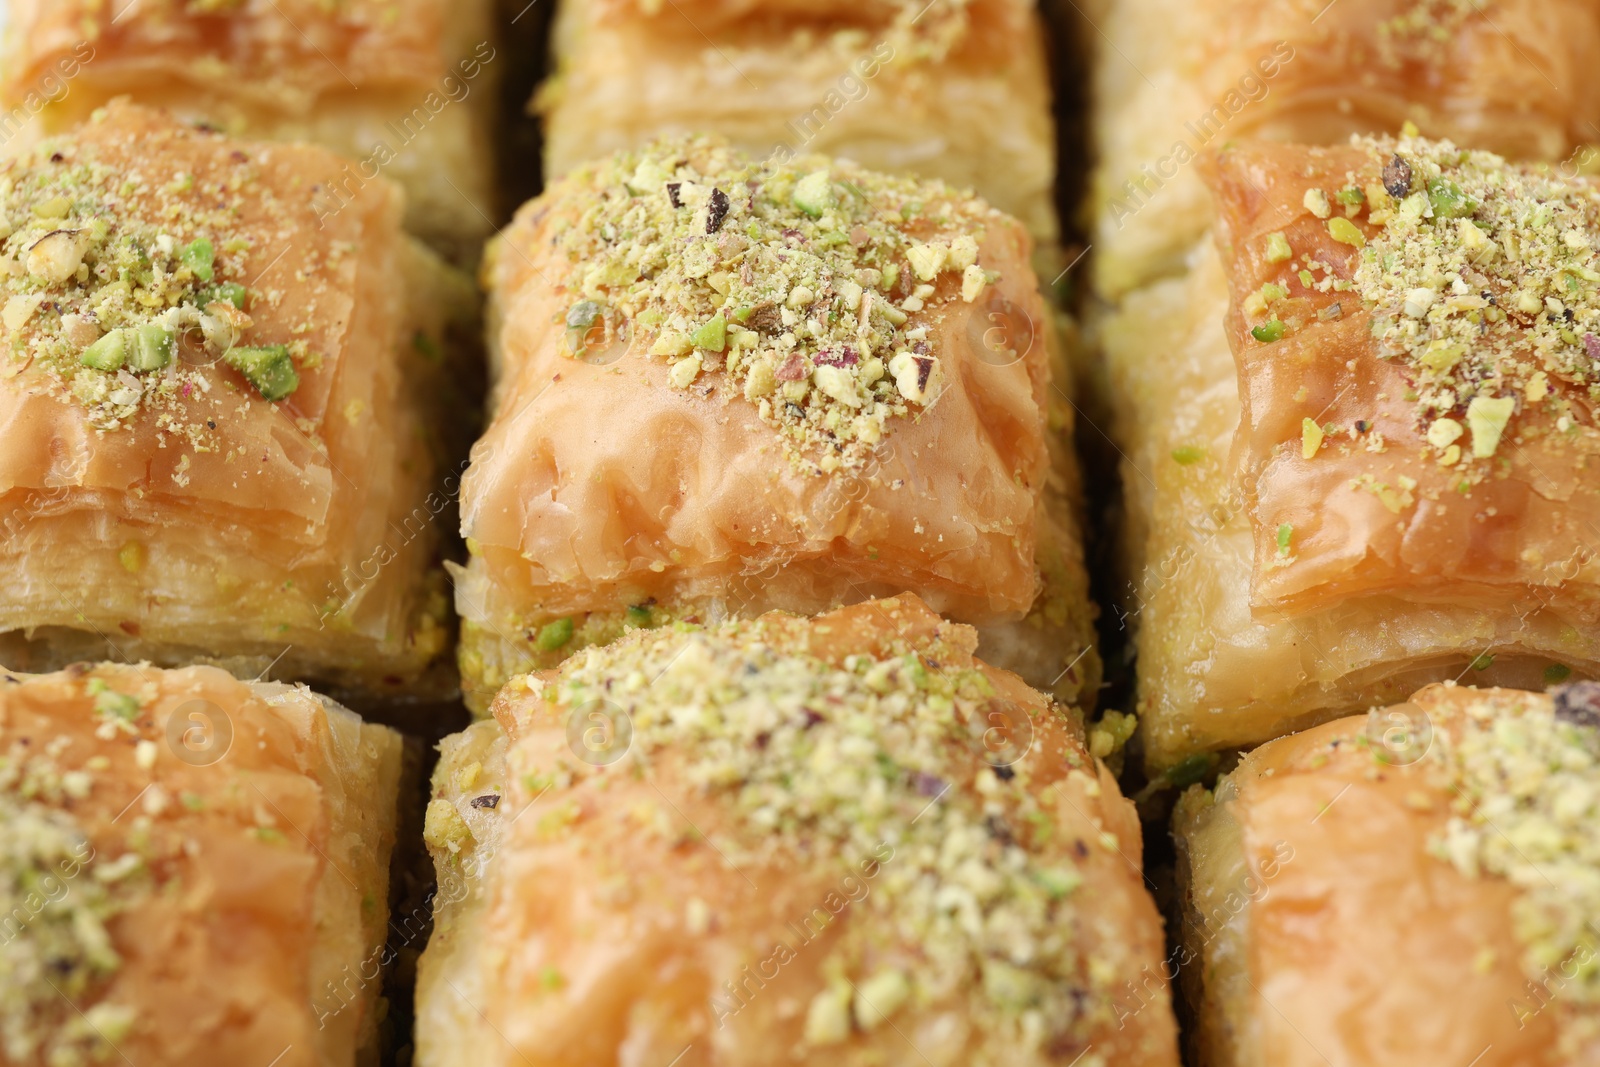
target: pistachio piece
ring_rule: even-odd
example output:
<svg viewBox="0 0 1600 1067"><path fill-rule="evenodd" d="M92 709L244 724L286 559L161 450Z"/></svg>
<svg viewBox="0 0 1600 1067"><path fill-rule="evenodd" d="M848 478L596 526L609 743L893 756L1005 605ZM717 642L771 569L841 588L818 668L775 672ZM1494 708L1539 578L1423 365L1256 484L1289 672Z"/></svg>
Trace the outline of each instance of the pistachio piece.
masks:
<svg viewBox="0 0 1600 1067"><path fill-rule="evenodd" d="M725 349L727 332L725 316L719 311L715 316L696 330L690 339L697 348L719 353Z"/></svg>
<svg viewBox="0 0 1600 1067"><path fill-rule="evenodd" d="M98 370L110 372L119 369L125 361L127 349L127 340L124 331L118 330L107 334L92 344L80 354L80 364Z"/></svg>
<svg viewBox="0 0 1600 1067"><path fill-rule="evenodd" d="M668 375L669 384L672 388L680 390L685 389L695 381L702 367L702 359L698 353L694 353L672 365Z"/></svg>
<svg viewBox="0 0 1600 1067"><path fill-rule="evenodd" d="M1329 220L1327 226L1330 236L1336 241L1358 248L1365 246L1365 238L1360 228L1346 218L1338 217Z"/></svg>
<svg viewBox="0 0 1600 1067"><path fill-rule="evenodd" d="M1515 408L1515 399L1510 397L1498 397L1494 398L1479 396L1472 399L1467 408L1467 422L1472 434L1472 449L1474 457L1485 458L1494 455L1506 426Z"/></svg>
<svg viewBox="0 0 1600 1067"><path fill-rule="evenodd" d="M925 282L933 280L943 267L948 256L948 248L938 243L931 244L915 243L907 251L907 258L914 272L919 279Z"/></svg>
<svg viewBox="0 0 1600 1067"><path fill-rule="evenodd" d="M243 375L267 401L279 401L292 394L299 386L300 380L286 346L282 345L233 347L224 356L225 362Z"/></svg>
<svg viewBox="0 0 1600 1067"><path fill-rule="evenodd" d="M184 247L179 256L180 262L191 270L194 275L203 282L211 282L214 276L214 246L208 238L200 237Z"/></svg>
<svg viewBox="0 0 1600 1067"><path fill-rule="evenodd" d="M150 324L122 331L127 339L126 356L129 367L135 371L149 371L162 369L172 362L174 343L173 333L161 325Z"/></svg>
<svg viewBox="0 0 1600 1067"><path fill-rule="evenodd" d="M821 217L834 203L834 199L829 172L824 169L806 174L796 183L792 195L794 205L813 218Z"/></svg>
<svg viewBox="0 0 1600 1067"><path fill-rule="evenodd" d="M934 366L934 360L928 356L916 355L908 351L901 351L890 360L889 369L894 378L897 389L901 396L915 403L925 403L928 397L928 387Z"/></svg>
<svg viewBox="0 0 1600 1067"><path fill-rule="evenodd" d="M244 310L248 295L248 291L245 286L237 283L225 282L216 285L202 292L199 306L206 307L213 303L221 302L229 304L240 310Z"/></svg>
<svg viewBox="0 0 1600 1067"><path fill-rule="evenodd" d="M42 237L31 246L28 252L25 265L28 274L41 279L52 285L61 284L75 276L87 248L78 230L56 230Z"/></svg>

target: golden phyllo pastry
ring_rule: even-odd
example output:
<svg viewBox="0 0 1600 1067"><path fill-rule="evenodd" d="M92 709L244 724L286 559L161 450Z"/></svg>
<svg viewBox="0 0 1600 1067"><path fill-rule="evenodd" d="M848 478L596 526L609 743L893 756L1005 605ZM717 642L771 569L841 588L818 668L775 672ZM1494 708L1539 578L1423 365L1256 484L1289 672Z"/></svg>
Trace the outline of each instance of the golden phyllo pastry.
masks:
<svg viewBox="0 0 1600 1067"><path fill-rule="evenodd" d="M1070 431L1070 418L1053 422L1048 367L1054 336L1028 260L1030 241L1016 221L941 184L891 178L820 156L786 166L753 163L718 140L667 141L584 168L523 209L487 255L494 414L463 483L462 516L472 560L457 580L457 606L465 620L461 664L468 696L480 710L508 678L634 627L785 609L807 614L877 595L914 591L943 613L980 627L987 655L1042 687L1092 696L1097 680L1079 539L1068 502L1077 491L1071 465L1051 466L1050 453Z"/></svg>
<svg viewBox="0 0 1600 1067"><path fill-rule="evenodd" d="M381 175L406 188L408 227L453 257L472 258L494 224L493 116L502 59L495 48L493 0L49 0L12 0L0 18L5 27L4 63L0 67L0 150L10 151L71 127L120 94L243 137L319 143L345 157L346 166L321 176L322 188L307 190L325 212L336 212Z"/></svg>
<svg viewBox="0 0 1600 1067"><path fill-rule="evenodd" d="M0 598L0 662L34 671L105 656L177 665L208 657L257 673L278 657L276 677L326 679L343 694L405 693L449 641L431 514L430 422L418 394L440 371L431 365L448 321L451 279L399 229L400 193L387 182L371 184L339 214L319 221L309 191L343 165L321 148L240 143L125 104L112 104L79 131L0 165L0 310L6 349L0 360L0 560L11 578Z"/></svg>
<svg viewBox="0 0 1600 1067"><path fill-rule="evenodd" d="M1413 1067L1451 1062L1488 1067L1585 1067L1600 1061L1600 931L1600 833L1600 686L1581 682L1550 694L1439 685L1418 692L1410 701L1272 742L1253 752L1210 793L1197 787L1185 794L1175 814L1186 914L1177 958L1197 1012L1194 1061L1202 1067L1325 1067Z"/></svg>
<svg viewBox="0 0 1600 1067"><path fill-rule="evenodd" d="M1095 285L1113 299L1155 278L1183 271L1186 255L1209 224L1208 201L1195 160L1243 137L1325 145L1412 121L1426 134L1524 159L1567 160L1571 172L1592 165L1593 149L1575 150L1600 138L1600 87L1588 74L1600 61L1600 8L1589 0L1227 0L1180 4L1159 0L1110 0L1090 35L1101 46L1095 82L1098 161L1090 207L1094 215Z"/></svg>
<svg viewBox="0 0 1600 1067"><path fill-rule="evenodd" d="M203 1067L223 1063L272 1063L284 1067L344 1067L375 1062L380 978L374 961L383 949L401 762L401 738L302 688L239 681L217 669L79 665L56 674L0 677L0 1062L9 1067L81 1067L110 1063Z"/></svg>
<svg viewBox="0 0 1600 1067"><path fill-rule="evenodd" d="M514 680L495 701L495 718L444 741L426 833L441 878L437 926L418 970L418 1067L676 1062L681 1067L793 1064L1176 1066L1160 921L1142 882L1139 822L1108 771L1090 755L1081 716L974 658L973 630L943 621L912 596L851 606L812 621L775 613L757 620L644 631L570 658L560 669Z"/></svg>
<svg viewBox="0 0 1600 1067"><path fill-rule="evenodd" d="M1055 143L1043 26L1032 0L870 0L866 2L763 0L564 0L559 9L553 47L556 72L536 101L547 122L546 170L553 178L619 149L637 148L661 135L715 131L754 156L783 163L813 151L846 157L878 170L923 174L973 189L1026 224L1035 236L1048 241L1058 234L1053 198Z"/></svg>
<svg viewBox="0 0 1600 1067"><path fill-rule="evenodd" d="M1171 347L1181 371L1128 368L1132 463L1156 471L1139 588L1141 695L1151 757L1163 766L1195 751L1249 745L1369 704L1397 700L1424 682L1455 678L1532 688L1572 673L1600 674L1599 433L1592 414L1600 344L1600 185L1440 142L1408 137L1357 141L1334 149L1241 145L1221 155L1214 168L1220 262L1201 263L1191 279L1129 305L1118 347L1130 352L1135 338ZM1213 324L1226 307L1224 281L1233 298L1224 323L1232 358Z"/></svg>

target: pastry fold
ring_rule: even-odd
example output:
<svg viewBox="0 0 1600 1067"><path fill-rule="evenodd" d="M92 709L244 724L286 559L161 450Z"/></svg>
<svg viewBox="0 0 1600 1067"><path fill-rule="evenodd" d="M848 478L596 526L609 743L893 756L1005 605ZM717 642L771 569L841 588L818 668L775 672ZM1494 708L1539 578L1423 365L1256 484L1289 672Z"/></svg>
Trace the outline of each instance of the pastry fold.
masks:
<svg viewBox="0 0 1600 1067"><path fill-rule="evenodd" d="M584 168L523 209L487 255L494 415L463 482L462 515L471 561L457 576L464 688L479 711L508 678L635 627L783 610L809 614L874 596L913 591L950 617L979 626L989 654L1060 696L1091 699L1097 683L1071 458L1050 462L1071 434L1070 413L1048 384L1055 335L1029 263L1030 240L1016 221L939 183L889 178L844 162L809 156L793 165L753 164L718 140L669 141Z"/></svg>
<svg viewBox="0 0 1600 1067"><path fill-rule="evenodd" d="M1222 0L1176 5L1160 0L1116 0L1095 18L1099 57L1094 81L1097 162L1088 209L1094 224L1094 282L1101 294L1112 299L1183 268L1187 251L1208 228L1208 199L1195 160L1241 137L1318 144L1337 143L1352 134L1396 131L1409 119L1426 134L1520 158L1591 164L1592 148L1575 154L1576 147L1600 140L1600 89L1588 74L1600 61L1600 10L1587 0L1499 0L1485 4L1399 0Z"/></svg>
<svg viewBox="0 0 1600 1067"><path fill-rule="evenodd" d="M0 68L0 144L9 152L72 127L121 94L245 138L320 143L348 162L312 192L325 213L337 212L380 176L397 182L407 191L407 227L453 259L472 261L494 225L493 119L499 81L492 0L342 0L334 5L315 0L13 0L5 15L4 61Z"/></svg>
<svg viewBox="0 0 1600 1067"><path fill-rule="evenodd" d="M623 1062L746 1065L793 1063L1176 1065L1175 1030L1163 968L1161 924L1141 879L1139 821L1108 770L1089 754L1081 716L973 657L976 635L908 596L850 606L811 621L777 612L753 620L645 631L576 655L554 670L513 680L495 701L494 718L444 741L426 826L441 885L435 932L419 966L417 1062L422 1066Z"/></svg>
<svg viewBox="0 0 1600 1067"><path fill-rule="evenodd" d="M0 245L6 350L0 364L0 559L10 579L0 602L0 662L35 672L105 656L175 665L208 658L254 676L273 663L274 677L321 680L342 697L411 696L450 638L433 518L446 507L452 482L436 473L437 428L443 348L452 325L471 316L471 289L401 231L399 191L387 182L370 184L338 215L319 221L309 192L343 165L323 148L241 142L194 129L162 114L116 102L78 131L5 163L0 175L10 233Z"/></svg>
<svg viewBox="0 0 1600 1067"><path fill-rule="evenodd" d="M1043 25L1032 0L974 0L933 5L896 0L811 4L774 0L705 0L664 4L657 0L567 0L559 8L553 39L554 74L535 99L546 124L546 172L552 179L617 150L638 148L660 136L715 132L753 155L782 163L812 151L848 158L877 170L922 174L973 190L1020 219L1048 247L1059 236L1054 205L1055 139Z"/></svg>
<svg viewBox="0 0 1600 1067"><path fill-rule="evenodd" d="M402 748L400 737L305 689L274 683L244 683L217 669L83 664L49 675L7 675L0 684L0 1014L0 1062L12 1067L120 1062L192 1067L234 1062L326 1067L376 1064L381 980L373 949L384 944Z"/></svg>
<svg viewBox="0 0 1600 1067"><path fill-rule="evenodd" d="M1147 755L1160 768L1202 751L1245 746L1375 703L1394 702L1419 685L1469 674L1476 682L1537 688L1543 678L1599 674L1600 491L1591 475L1600 452L1590 393L1597 321L1595 243L1600 240L1600 195L1589 181L1414 137L1323 149L1250 143L1221 154L1215 167L1219 251L1197 248L1191 275L1132 294L1104 333L1126 452L1136 552L1134 589ZM1157 367L1148 352L1172 353Z"/></svg>
<svg viewBox="0 0 1600 1067"><path fill-rule="evenodd" d="M1408 701L1272 742L1252 752L1210 792L1195 786L1180 801L1174 820L1185 913L1177 959L1196 1018L1192 1050L1200 1067L1348 1065L1392 1067L1474 1061L1482 1067L1577 1067L1600 1058L1600 984L1597 975L1600 840L1594 829L1600 810L1600 686L1583 682L1551 694L1437 685L1421 690Z"/></svg>

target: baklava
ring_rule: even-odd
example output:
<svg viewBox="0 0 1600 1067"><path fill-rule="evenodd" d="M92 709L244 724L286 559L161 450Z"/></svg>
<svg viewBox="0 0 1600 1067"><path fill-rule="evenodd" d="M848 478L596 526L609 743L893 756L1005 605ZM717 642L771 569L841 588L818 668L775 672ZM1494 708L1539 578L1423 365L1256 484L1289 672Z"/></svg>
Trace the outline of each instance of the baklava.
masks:
<svg viewBox="0 0 1600 1067"><path fill-rule="evenodd" d="M324 148L235 141L138 107L114 102L80 129L0 164L0 318L6 337L0 368L0 563L10 578L0 599L0 663L37 672L85 659L149 660L169 666L209 659L254 676L323 681L339 698L416 697L418 681L452 642L434 518L447 504L454 476L436 470L439 414L431 396L448 370L443 345L452 323L471 315L472 292L400 229L401 193L388 182L371 183L337 215L319 219L310 192L344 166Z"/></svg>
<svg viewBox="0 0 1600 1067"><path fill-rule="evenodd" d="M82 664L56 674L0 676L0 1062L15 1067L132 1063L185 1067L255 1063L283 1067L350 1067L377 1062L389 875L402 763L401 739L302 687L239 681L219 669Z"/></svg>
<svg viewBox="0 0 1600 1067"><path fill-rule="evenodd" d="M1058 229L1052 191L1055 178L1055 138L1043 24L1032 0L889 0L798 2L782 0L563 0L552 41L556 72L535 100L546 124L546 173L553 178L620 149L635 149L660 136L715 132L756 157L783 163L812 152L845 157L877 170L920 174L976 190L997 207L1020 218L1043 243L1054 242Z"/></svg>
<svg viewBox="0 0 1600 1067"><path fill-rule="evenodd" d="M326 214L339 211L381 176L398 182L407 192L406 225L451 257L471 261L495 224L493 143L500 68L495 40L493 0L206 0L12 0L0 19L6 30L0 74L0 151L10 151L77 125L95 109L121 95L241 137L322 144L345 157L345 165L321 176L321 187L307 190Z"/></svg>
<svg viewBox="0 0 1600 1067"><path fill-rule="evenodd" d="M1592 414L1600 340L1600 188L1588 180L1419 137L1362 139L1334 149L1247 143L1222 152L1210 169L1218 205L1216 251L1202 248L1191 276L1150 288L1130 299L1107 338L1128 446L1130 507L1141 527L1135 604L1147 755L1161 767L1202 751L1246 746L1452 678L1524 688L1600 672L1600 481L1600 434Z"/></svg>
<svg viewBox="0 0 1600 1067"><path fill-rule="evenodd" d="M1210 793L1197 786L1184 795L1174 816L1186 910L1177 960L1196 1014L1192 1061L1202 1067L1407 1067L1448 1063L1484 1067L1585 1067L1600 1061L1600 874L1600 686L1582 682L1550 694L1436 685L1402 703L1275 741L1254 751Z"/></svg>
<svg viewBox="0 0 1600 1067"><path fill-rule="evenodd" d="M506 679L636 627L760 614L772 608L810 614L874 596L915 592L943 614L980 627L986 656L1064 699L1092 701L1098 682L1070 456L1071 411L1049 384L1056 335L1029 264L1030 239L1017 221L941 183L887 177L846 162L808 155L790 164L755 163L718 139L669 140L583 167L524 208L486 254L493 384L491 424L463 481L462 514L470 561L457 575L456 602L464 623L460 662L469 702L481 711Z"/></svg>
<svg viewBox="0 0 1600 1067"><path fill-rule="evenodd" d="M577 1063L966 1065L1177 1065L1160 919L1142 881L1140 823L1109 772L1090 754L1080 715L974 658L975 635L908 596L850 606L812 621L775 612L756 620L640 631L506 686L488 720L444 741L426 827L441 882L435 932L419 966L417 1064L547 1067Z"/></svg>
<svg viewBox="0 0 1600 1067"><path fill-rule="evenodd" d="M1164 0L1111 0L1091 34L1099 49L1095 86L1097 164L1091 199L1095 285L1102 295L1115 300L1137 286L1184 269L1186 253L1208 228L1208 200L1195 160L1243 137L1313 144L1336 144L1351 135L1394 130L1410 120L1425 134L1523 159L1568 160L1571 165L1591 165L1592 149L1574 153L1578 146L1600 141L1600 88L1588 74L1600 64L1600 8L1588 0L1224 0L1179 4Z"/></svg>

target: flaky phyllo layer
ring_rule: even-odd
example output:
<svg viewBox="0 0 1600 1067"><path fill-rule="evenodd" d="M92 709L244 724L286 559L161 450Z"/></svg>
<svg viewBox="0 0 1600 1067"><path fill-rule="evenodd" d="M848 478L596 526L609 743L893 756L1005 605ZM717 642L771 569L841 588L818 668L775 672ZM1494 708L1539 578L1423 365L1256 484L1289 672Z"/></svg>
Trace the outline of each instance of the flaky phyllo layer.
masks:
<svg viewBox="0 0 1600 1067"><path fill-rule="evenodd" d="M975 189L995 206L1019 218L1047 246L1059 235L1053 199L1055 151L1046 42L1038 8L1027 0L945 0L935 5L897 0L810 3L695 0L673 6L654 0L575 0L560 6L553 32L554 71L534 100L546 120L545 173L554 178L616 150L640 147L661 136L712 132L742 149L783 162L816 152L845 157L877 170L938 178Z"/></svg>
<svg viewBox="0 0 1600 1067"><path fill-rule="evenodd" d="M0 69L0 151L14 152L75 127L99 107L120 96L244 138L322 145L346 159L310 193L330 210L379 177L399 183L406 191L405 219L409 230L461 262L474 262L494 215L492 120L500 72L507 64L496 46L491 0L70 0L14 0L8 6Z"/></svg>
<svg viewBox="0 0 1600 1067"><path fill-rule="evenodd" d="M1600 441L1593 419L1600 199L1589 181L1410 136L1320 148L1243 143L1219 155L1210 173L1217 200L1217 242L1196 250L1190 275L1131 295L1105 331L1130 465L1130 506L1141 532L1127 615L1139 627L1140 691L1153 761L1166 766L1200 750L1245 746L1451 678L1524 688L1599 670L1600 486L1594 477Z"/></svg>
<svg viewBox="0 0 1600 1067"><path fill-rule="evenodd" d="M1584 74L1600 60L1600 12L1587 0L1344 0L1330 5L1299 0L1210 0L1178 6L1163 0L1118 0L1096 21L1102 46L1096 74L1096 167L1091 198L1096 216L1094 285L1103 296L1117 300L1153 280L1183 272L1185 254L1211 225L1208 197L1197 160L1229 144L1253 137L1288 143L1338 144L1353 134L1395 129L1413 119L1426 134L1524 159L1584 161L1600 114L1600 88Z"/></svg>
<svg viewBox="0 0 1600 1067"><path fill-rule="evenodd" d="M301 687L239 681L216 668L81 664L49 675L6 674L0 690L0 1036L0 1061L84 1067L113 1060L190 1067L281 1053L281 1062L333 1067L376 1061L380 1008L378 983L352 980L383 943L402 756L402 738Z"/></svg>
<svg viewBox="0 0 1600 1067"><path fill-rule="evenodd" d="M985 626L1024 625L1029 633L1009 636L1024 657L1047 645L1029 679L1048 687L1088 644L1080 549L1066 502L1077 488L1050 466L1049 375L1053 330L1028 263L1029 240L1016 221L941 183L897 179L815 155L790 164L753 161L716 140L670 140L581 169L525 208L488 255L495 416L463 485L463 522L473 560L458 584L457 606L468 623L462 670L485 706L494 683L633 626L754 614L775 606L806 613L910 588L958 619Z"/></svg>
<svg viewBox="0 0 1600 1067"><path fill-rule="evenodd" d="M407 290L439 272L400 235L398 192L376 184L332 220L318 220L307 192L342 164L321 149L235 142L120 103L100 112L84 129L6 163L0 183L7 236L0 240L0 317L5 328L0 418L8 428L0 458L1 556L14 579L0 605L7 661L17 667L117 653L175 663L198 655L269 660L286 650L283 668L362 691L417 675L447 637L425 586L434 536L404 519L427 502L431 465L417 389L431 374L420 350L437 351L447 313L440 295L410 300Z"/></svg>

